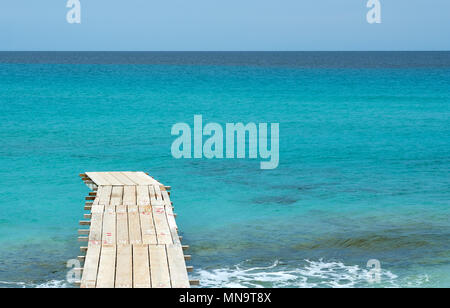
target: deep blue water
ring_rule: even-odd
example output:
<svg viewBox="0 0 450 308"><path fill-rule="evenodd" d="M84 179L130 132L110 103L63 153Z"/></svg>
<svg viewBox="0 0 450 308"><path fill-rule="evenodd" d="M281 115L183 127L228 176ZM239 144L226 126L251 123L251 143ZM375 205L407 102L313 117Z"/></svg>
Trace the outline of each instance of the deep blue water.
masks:
<svg viewBox="0 0 450 308"><path fill-rule="evenodd" d="M172 197L185 243L190 245L196 277L200 278L203 286L326 286L380 286L368 283L365 277L367 260L378 259L383 269L381 286L450 287L449 201L450 197L450 52L267 53L0 53L0 286L65 286L66 261L79 255L77 231L87 190L77 176L84 171L144 170L173 189ZM204 122L280 123L280 166L274 170L259 170L259 160L201 160L175 159L171 157L171 126L179 122L193 123L194 114L202 114Z"/></svg>

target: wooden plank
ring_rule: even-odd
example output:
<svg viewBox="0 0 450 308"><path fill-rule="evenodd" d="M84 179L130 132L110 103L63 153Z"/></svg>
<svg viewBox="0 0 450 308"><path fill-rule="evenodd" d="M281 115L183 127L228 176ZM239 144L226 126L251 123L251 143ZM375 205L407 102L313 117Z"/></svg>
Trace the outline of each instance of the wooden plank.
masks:
<svg viewBox="0 0 450 308"><path fill-rule="evenodd" d="M173 243L171 234L166 215L166 212L163 206L152 206L152 210L155 227L157 236L158 244L171 244Z"/></svg>
<svg viewBox="0 0 450 308"><path fill-rule="evenodd" d="M190 288L189 278L188 278L184 256L181 246L177 245L166 245L167 252L167 256L169 265L170 276L172 288Z"/></svg>
<svg viewBox="0 0 450 308"><path fill-rule="evenodd" d="M142 238L142 243L145 244L158 244L156 232L153 220L153 215L151 209L149 210L151 211L147 211L141 212L139 213L140 217L140 221Z"/></svg>
<svg viewBox="0 0 450 308"><path fill-rule="evenodd" d="M144 173L142 172L124 172L125 175L137 185L154 185L156 181Z"/></svg>
<svg viewBox="0 0 450 308"><path fill-rule="evenodd" d="M133 245L133 284L134 288L150 288L151 286L150 274L149 261L149 254L148 245Z"/></svg>
<svg viewBox="0 0 450 308"><path fill-rule="evenodd" d="M112 189L110 204L111 206L121 205L123 200L124 188L123 186L113 186Z"/></svg>
<svg viewBox="0 0 450 308"><path fill-rule="evenodd" d="M99 186L97 191L96 198L93 202L93 205L98 205L100 200L100 195L101 197L102 191L104 186Z"/></svg>
<svg viewBox="0 0 450 308"><path fill-rule="evenodd" d="M140 207L139 205L139 212L141 213L148 212L152 212L152 207L149 205L145 206L141 205Z"/></svg>
<svg viewBox="0 0 450 308"><path fill-rule="evenodd" d="M101 243L102 238L103 218L103 211L101 212L93 212L92 215L90 227L89 242L96 245L100 245Z"/></svg>
<svg viewBox="0 0 450 308"><path fill-rule="evenodd" d="M128 178L124 173L120 172L111 172L108 174L110 174L114 177L124 185L136 185L133 181Z"/></svg>
<svg viewBox="0 0 450 308"><path fill-rule="evenodd" d="M101 248L101 244L96 244L90 243L88 247L87 253L84 265L83 273L81 281L81 288L95 288L96 286L98 268Z"/></svg>
<svg viewBox="0 0 450 308"><path fill-rule="evenodd" d="M128 207L128 220L129 236L130 244L142 244L142 239L140 223L140 216L138 211L137 206L135 207Z"/></svg>
<svg viewBox="0 0 450 308"><path fill-rule="evenodd" d="M135 172L122 172L123 176L124 175L134 183L134 185L140 185L141 181L139 177L135 176Z"/></svg>
<svg viewBox="0 0 450 308"><path fill-rule="evenodd" d="M155 187L157 186L153 185L151 186L149 186L150 204L153 206L162 206L165 204L162 202L162 198L158 198Z"/></svg>
<svg viewBox="0 0 450 308"><path fill-rule="evenodd" d="M156 198L162 205L163 203L163 199L160 186L158 185L154 185L153 187L155 191Z"/></svg>
<svg viewBox="0 0 450 308"><path fill-rule="evenodd" d="M173 212L171 202L169 197L167 191L162 191L162 195L164 199L166 215L169 228L172 238L174 244L182 245L181 244L181 242L179 238L178 232L178 228L175 220L175 216Z"/></svg>
<svg viewBox="0 0 450 308"><path fill-rule="evenodd" d="M116 246L110 245L103 245L101 251L100 262L98 272L97 283L96 288L114 288L115 284L116 255Z"/></svg>
<svg viewBox="0 0 450 308"><path fill-rule="evenodd" d="M119 180L112 175L111 172L106 172L102 173L102 176L107 179L110 184L110 185L115 186L123 186L124 184Z"/></svg>
<svg viewBox="0 0 450 308"><path fill-rule="evenodd" d="M172 207L172 202L170 198L169 191L165 189L161 189L161 195L163 200L163 204L166 206L168 206Z"/></svg>
<svg viewBox="0 0 450 308"><path fill-rule="evenodd" d="M86 174L97 186L112 185L109 181L104 175L103 173L99 172L86 172Z"/></svg>
<svg viewBox="0 0 450 308"><path fill-rule="evenodd" d="M110 204L111 197L112 191L113 186L103 186L101 190L97 196L99 196L99 204L102 205L106 205Z"/></svg>
<svg viewBox="0 0 450 308"><path fill-rule="evenodd" d="M131 243L129 242L128 219L128 214L126 206L117 206L116 219L117 217L117 225L116 229L117 235L117 244L120 245L125 245Z"/></svg>
<svg viewBox="0 0 450 308"><path fill-rule="evenodd" d="M104 211L105 206L103 205L93 205L91 208L91 214L94 213L103 213Z"/></svg>
<svg viewBox="0 0 450 308"><path fill-rule="evenodd" d="M133 288L133 281L132 276L133 278L132 254L132 245L117 245L117 267L115 285L116 288Z"/></svg>
<svg viewBox="0 0 450 308"><path fill-rule="evenodd" d="M142 206L146 206L150 205L149 186L145 186L141 185L140 186L136 186L137 194L137 205Z"/></svg>
<svg viewBox="0 0 450 308"><path fill-rule="evenodd" d="M171 287L169 270L167 258L166 249L164 245L150 245L149 248L151 279L151 283L153 288L169 288Z"/></svg>
<svg viewBox="0 0 450 308"><path fill-rule="evenodd" d="M150 204L153 206L158 206L156 198L155 189L154 191L154 186L152 185L153 186L148 186L150 200Z"/></svg>
<svg viewBox="0 0 450 308"><path fill-rule="evenodd" d="M143 172L139 171L141 172L136 172L136 176L140 177L143 181L145 181L149 183L148 185L163 185L160 182L151 177L147 174L144 172Z"/></svg>
<svg viewBox="0 0 450 308"><path fill-rule="evenodd" d="M105 211L103 218L103 224L102 241L104 245L115 245L116 243L116 213L111 211Z"/></svg>
<svg viewBox="0 0 450 308"><path fill-rule="evenodd" d="M124 186L123 203L123 205L127 205L125 206L132 205L137 205L136 196L136 190L137 190L136 186Z"/></svg>

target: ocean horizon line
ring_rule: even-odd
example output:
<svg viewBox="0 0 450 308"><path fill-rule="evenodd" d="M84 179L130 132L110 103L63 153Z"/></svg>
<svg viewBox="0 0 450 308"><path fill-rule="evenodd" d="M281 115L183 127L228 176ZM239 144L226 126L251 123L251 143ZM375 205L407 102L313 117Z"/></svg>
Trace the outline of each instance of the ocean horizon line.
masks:
<svg viewBox="0 0 450 308"><path fill-rule="evenodd" d="M136 50L0 50L0 53L23 52L35 52L58 53L72 52L89 53L95 53L99 52L104 53L124 53L122 52L131 53L387 53L415 53L413 52L429 53L450 52L450 50L144 50L140 51Z"/></svg>

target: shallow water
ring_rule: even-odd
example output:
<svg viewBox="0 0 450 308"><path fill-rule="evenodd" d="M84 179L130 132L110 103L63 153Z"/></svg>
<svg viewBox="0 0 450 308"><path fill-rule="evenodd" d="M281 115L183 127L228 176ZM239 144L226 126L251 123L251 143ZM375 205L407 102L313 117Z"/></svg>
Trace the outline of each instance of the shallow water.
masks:
<svg viewBox="0 0 450 308"><path fill-rule="evenodd" d="M283 287L371 287L366 278L368 259L379 259L382 267L381 287L450 287L449 199L450 134L450 53L73 53L0 53L0 128L2 139L0 150L0 287L71 287L65 280L67 261L79 255L76 230L82 215L83 198L87 191L77 175L86 171L144 170L174 189L172 194L184 243L190 245L196 277L201 278L202 286ZM193 123L193 114L202 114L204 122L280 122L280 167L270 171L259 169L259 160L174 160L171 155L171 125L180 122Z"/></svg>

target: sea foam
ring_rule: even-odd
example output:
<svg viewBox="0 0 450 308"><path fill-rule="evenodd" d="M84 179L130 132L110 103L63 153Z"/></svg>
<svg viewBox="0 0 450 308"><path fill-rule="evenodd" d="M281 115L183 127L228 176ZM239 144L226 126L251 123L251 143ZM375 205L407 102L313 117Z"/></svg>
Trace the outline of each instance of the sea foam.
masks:
<svg viewBox="0 0 450 308"><path fill-rule="evenodd" d="M327 262L323 260L314 261L306 260L297 268L288 268L277 260L272 265L265 267L247 267L246 261L231 267L210 270L202 269L196 270L195 277L201 281L201 287L252 288L273 287L277 288L288 287L297 287L301 288L322 287L341 288L364 287L377 286L377 284L372 284L368 282L369 269L365 269L355 265L346 265L341 262ZM381 270L381 284L386 287L399 287L397 281L398 277L394 274L385 270Z"/></svg>

